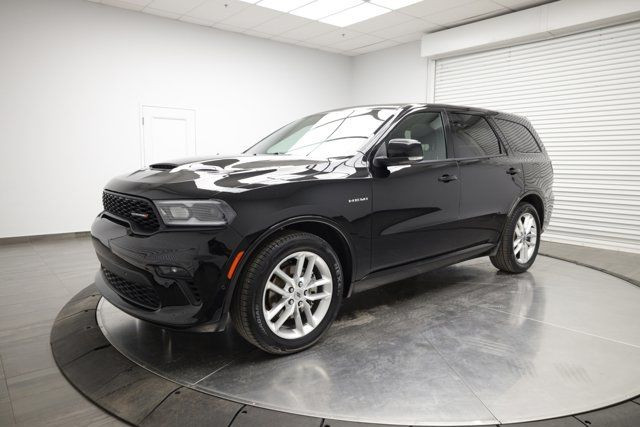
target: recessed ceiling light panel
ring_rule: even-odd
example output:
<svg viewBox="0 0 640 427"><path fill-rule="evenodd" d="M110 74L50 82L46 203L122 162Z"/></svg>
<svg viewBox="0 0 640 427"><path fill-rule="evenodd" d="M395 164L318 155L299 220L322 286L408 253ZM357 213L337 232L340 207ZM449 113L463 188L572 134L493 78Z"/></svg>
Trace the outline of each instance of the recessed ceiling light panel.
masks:
<svg viewBox="0 0 640 427"><path fill-rule="evenodd" d="M353 7L322 19L320 19L321 22L342 27L344 27L387 13L391 11L389 9L369 3L363 3L363 4Z"/></svg>
<svg viewBox="0 0 640 427"><path fill-rule="evenodd" d="M262 0L257 4L260 6L284 12L288 12L306 5L312 2L314 0Z"/></svg>
<svg viewBox="0 0 640 427"><path fill-rule="evenodd" d="M314 20L318 20L320 19L360 4L365 3L361 0L317 0L298 9L291 11L292 14Z"/></svg>
<svg viewBox="0 0 640 427"><path fill-rule="evenodd" d="M370 0L371 3L394 10L399 9L406 6L420 2L421 0Z"/></svg>

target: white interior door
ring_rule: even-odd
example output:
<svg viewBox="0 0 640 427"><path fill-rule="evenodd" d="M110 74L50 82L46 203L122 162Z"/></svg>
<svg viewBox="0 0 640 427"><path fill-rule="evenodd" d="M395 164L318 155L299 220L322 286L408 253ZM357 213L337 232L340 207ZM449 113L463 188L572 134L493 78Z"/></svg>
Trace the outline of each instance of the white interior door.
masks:
<svg viewBox="0 0 640 427"><path fill-rule="evenodd" d="M143 142L143 163L145 167L151 164L194 155L196 154L195 126L195 110L186 109L146 106L142 106Z"/></svg>

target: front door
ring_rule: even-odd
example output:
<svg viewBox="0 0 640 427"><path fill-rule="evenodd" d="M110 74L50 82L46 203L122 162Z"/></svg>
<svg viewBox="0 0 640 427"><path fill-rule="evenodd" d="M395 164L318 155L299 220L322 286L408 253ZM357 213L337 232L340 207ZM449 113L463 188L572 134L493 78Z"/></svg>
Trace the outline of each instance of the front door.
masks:
<svg viewBox="0 0 640 427"><path fill-rule="evenodd" d="M448 231L458 217L460 185L457 162L448 153L442 115L440 111L426 110L413 113L401 120L385 139L383 144L394 138L406 138L420 141L423 148L423 160L406 165L388 167L389 172L387 176L374 177L372 185L372 270L378 270L399 265L449 252L456 248L456 243Z"/></svg>

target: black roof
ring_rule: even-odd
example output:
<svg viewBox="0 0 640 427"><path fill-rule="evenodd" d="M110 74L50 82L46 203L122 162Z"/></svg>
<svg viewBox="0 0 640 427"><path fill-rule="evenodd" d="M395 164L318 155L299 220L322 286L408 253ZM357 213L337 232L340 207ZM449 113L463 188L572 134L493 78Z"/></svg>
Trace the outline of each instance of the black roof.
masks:
<svg viewBox="0 0 640 427"><path fill-rule="evenodd" d="M445 108L450 109L472 111L481 112L489 114L499 114L499 111L476 107L458 105L435 103L382 103L380 104L369 104L346 107L339 109L356 108L405 108L430 107Z"/></svg>
<svg viewBox="0 0 640 427"><path fill-rule="evenodd" d="M531 129L530 123L525 117L510 113L482 108L476 107L458 105L437 103L382 103L380 104L369 104L350 106L328 110L326 112L334 111L352 108L386 108L409 109L424 107L434 107L460 111L467 111L480 113L493 116L497 118L505 119L517 122L523 124Z"/></svg>

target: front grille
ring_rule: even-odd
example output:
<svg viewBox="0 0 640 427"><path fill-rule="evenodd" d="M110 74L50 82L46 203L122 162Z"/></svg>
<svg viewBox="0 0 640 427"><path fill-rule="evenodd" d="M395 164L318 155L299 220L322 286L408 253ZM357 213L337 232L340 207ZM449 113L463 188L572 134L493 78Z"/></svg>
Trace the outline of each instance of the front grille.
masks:
<svg viewBox="0 0 640 427"><path fill-rule="evenodd" d="M156 231L159 227L159 222L151 203L144 200L120 195L103 191L103 206L105 211L121 218L127 219L145 231Z"/></svg>
<svg viewBox="0 0 640 427"><path fill-rule="evenodd" d="M116 275L102 266L102 270L110 286L118 295L127 300L142 307L154 310L160 308L160 300L158 295L154 288L147 284L130 282Z"/></svg>

